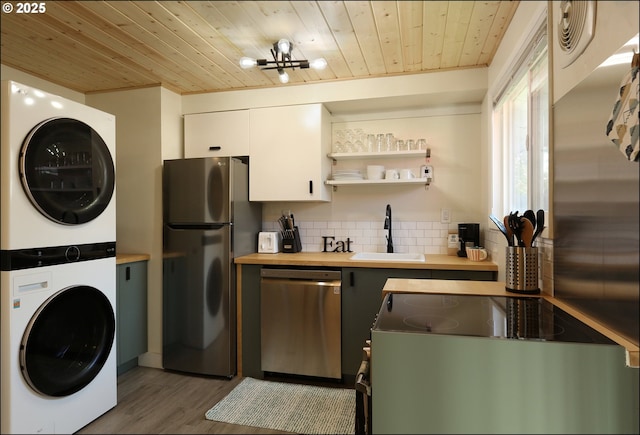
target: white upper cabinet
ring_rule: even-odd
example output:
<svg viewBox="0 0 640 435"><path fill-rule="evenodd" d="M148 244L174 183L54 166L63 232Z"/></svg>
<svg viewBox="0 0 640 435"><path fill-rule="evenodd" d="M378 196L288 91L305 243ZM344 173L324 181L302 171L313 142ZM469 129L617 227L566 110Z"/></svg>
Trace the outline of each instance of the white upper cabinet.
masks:
<svg viewBox="0 0 640 435"><path fill-rule="evenodd" d="M331 160L327 155L331 149L331 121L329 111L321 104L298 105L250 109L250 135L251 149L249 169L250 173L250 201L331 201L331 188L324 183L331 172Z"/></svg>
<svg viewBox="0 0 640 435"><path fill-rule="evenodd" d="M248 156L250 147L249 120L249 110L238 110L234 111L204 113L184 115L184 152L185 158L239 156Z"/></svg>

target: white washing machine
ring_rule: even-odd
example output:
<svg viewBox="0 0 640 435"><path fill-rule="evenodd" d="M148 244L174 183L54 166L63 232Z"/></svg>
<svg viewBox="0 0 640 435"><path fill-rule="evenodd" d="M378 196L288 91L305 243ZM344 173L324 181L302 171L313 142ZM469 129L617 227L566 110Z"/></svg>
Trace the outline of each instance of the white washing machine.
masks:
<svg viewBox="0 0 640 435"><path fill-rule="evenodd" d="M115 188L115 116L73 101L11 81L2 81L1 115L2 119L0 167L1 175L1 231L0 242L2 250L8 250L116 241Z"/></svg>
<svg viewBox="0 0 640 435"><path fill-rule="evenodd" d="M2 251L1 292L1 390L2 433L73 433L114 407L117 402L117 374L115 331L116 283L115 260L115 242L97 245L93 251L86 250L79 253L76 246L44 248L38 250Z"/></svg>

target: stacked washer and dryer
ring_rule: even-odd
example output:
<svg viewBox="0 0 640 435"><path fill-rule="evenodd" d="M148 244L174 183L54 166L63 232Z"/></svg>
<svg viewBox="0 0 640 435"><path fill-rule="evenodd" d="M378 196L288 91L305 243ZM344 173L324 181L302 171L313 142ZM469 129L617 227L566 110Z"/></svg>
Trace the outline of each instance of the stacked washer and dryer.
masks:
<svg viewBox="0 0 640 435"><path fill-rule="evenodd" d="M73 433L115 406L117 402L116 345L115 338L116 276L115 253L116 228L115 195L115 116L93 108L11 81L2 81L0 177L1 226L1 395L1 433Z"/></svg>

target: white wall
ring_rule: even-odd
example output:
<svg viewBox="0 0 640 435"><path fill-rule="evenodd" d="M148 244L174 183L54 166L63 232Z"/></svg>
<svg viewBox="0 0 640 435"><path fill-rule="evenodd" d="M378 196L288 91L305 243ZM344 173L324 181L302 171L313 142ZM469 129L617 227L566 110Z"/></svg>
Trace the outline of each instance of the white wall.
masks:
<svg viewBox="0 0 640 435"><path fill-rule="evenodd" d="M183 114L220 111L284 105L333 102L344 102L346 106L352 107L351 101L364 101L359 110L370 111L371 103L377 100L393 103L396 108L419 104L429 105L430 100L442 97L446 104L460 103L462 98L468 101L480 101L486 90L486 68L472 68L460 70L407 75L393 77L373 78L298 85L290 84L266 89L244 90L187 95L182 98Z"/></svg>
<svg viewBox="0 0 640 435"><path fill-rule="evenodd" d="M162 197L161 183L163 158L181 158L182 140L182 126L180 96L161 87L148 88L87 95L87 104L116 115L117 221L117 233L116 248L118 253L148 253L151 257L148 264L148 352L140 357L139 364L161 368L162 340Z"/></svg>

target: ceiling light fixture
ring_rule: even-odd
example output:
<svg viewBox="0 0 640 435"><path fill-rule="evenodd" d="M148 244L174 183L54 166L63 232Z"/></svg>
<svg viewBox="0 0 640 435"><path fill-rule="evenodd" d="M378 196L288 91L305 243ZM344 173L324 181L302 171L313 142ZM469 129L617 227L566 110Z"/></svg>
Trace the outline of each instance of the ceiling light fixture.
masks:
<svg viewBox="0 0 640 435"><path fill-rule="evenodd" d="M311 68L320 70L326 68L327 64L325 58L320 58L310 61L305 59L301 60L295 60L291 58L291 53L293 46L287 39L281 39L275 42L270 50L274 60L256 59L248 57L242 57L239 62L242 69L247 69L258 65L262 70L277 69L281 83L288 83L289 77L285 69L289 68L293 69L298 68L302 69Z"/></svg>

